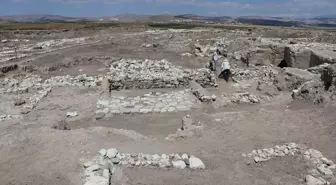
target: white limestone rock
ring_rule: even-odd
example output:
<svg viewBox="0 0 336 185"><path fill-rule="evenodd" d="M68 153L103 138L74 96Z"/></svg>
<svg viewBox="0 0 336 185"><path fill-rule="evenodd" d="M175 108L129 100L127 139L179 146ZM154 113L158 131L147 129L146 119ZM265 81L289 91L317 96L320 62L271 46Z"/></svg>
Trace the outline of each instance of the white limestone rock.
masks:
<svg viewBox="0 0 336 185"><path fill-rule="evenodd" d="M193 156L192 155L189 159L189 167L192 169L205 169L205 165L204 164L200 159Z"/></svg>

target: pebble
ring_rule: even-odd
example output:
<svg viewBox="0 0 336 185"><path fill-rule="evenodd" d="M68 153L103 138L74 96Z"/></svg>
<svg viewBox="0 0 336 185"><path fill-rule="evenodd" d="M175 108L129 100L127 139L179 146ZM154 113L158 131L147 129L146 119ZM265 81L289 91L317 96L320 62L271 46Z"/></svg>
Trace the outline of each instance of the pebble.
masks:
<svg viewBox="0 0 336 185"><path fill-rule="evenodd" d="M95 164L94 163L93 161L88 161L84 163L83 166L85 168L87 168Z"/></svg>
<svg viewBox="0 0 336 185"><path fill-rule="evenodd" d="M205 169L205 165L204 164L200 159L193 156L189 158L189 167L192 169Z"/></svg>

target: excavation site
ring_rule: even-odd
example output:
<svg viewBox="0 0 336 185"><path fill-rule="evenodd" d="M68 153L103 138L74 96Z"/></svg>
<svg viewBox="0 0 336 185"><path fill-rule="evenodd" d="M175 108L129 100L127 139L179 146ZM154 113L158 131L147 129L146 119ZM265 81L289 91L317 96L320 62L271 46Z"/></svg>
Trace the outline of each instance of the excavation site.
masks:
<svg viewBox="0 0 336 185"><path fill-rule="evenodd" d="M336 66L336 32L332 30L303 28L254 26L227 27L197 27L189 29L158 29L135 24L131 25L96 29L60 30L39 30L1 31L0 42L0 184L9 185L209 185L336 185Z"/></svg>

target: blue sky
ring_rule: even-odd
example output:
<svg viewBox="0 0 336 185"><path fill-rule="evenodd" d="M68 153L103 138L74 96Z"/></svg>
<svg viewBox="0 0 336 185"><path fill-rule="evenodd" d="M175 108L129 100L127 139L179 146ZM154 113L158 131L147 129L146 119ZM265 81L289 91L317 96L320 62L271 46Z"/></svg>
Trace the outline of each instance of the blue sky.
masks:
<svg viewBox="0 0 336 185"><path fill-rule="evenodd" d="M35 14L49 14L69 16L76 16L95 17L108 16L127 13L148 14L193 14L217 16L221 16L225 15L234 16L250 15L273 16L300 17L304 18L321 15L336 14L336 0L232 0L228 1L218 0L0 0L0 15Z"/></svg>

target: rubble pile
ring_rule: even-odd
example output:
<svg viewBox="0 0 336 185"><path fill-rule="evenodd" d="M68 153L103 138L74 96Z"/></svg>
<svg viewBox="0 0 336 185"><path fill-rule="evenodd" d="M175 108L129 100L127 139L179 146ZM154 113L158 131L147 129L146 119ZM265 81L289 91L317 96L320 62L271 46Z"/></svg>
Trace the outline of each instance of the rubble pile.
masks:
<svg viewBox="0 0 336 185"><path fill-rule="evenodd" d="M114 148L108 149L100 149L98 156L94 160L84 163L84 173L86 177L86 181L85 185L97 184L98 181L100 185L110 185L110 178L116 171L118 167L116 166L135 167L144 167L161 168L165 169L174 168L182 170L188 168L195 170L205 169L204 163L198 158L192 155L190 156L186 154L164 154L160 155L156 154L145 154L141 153L137 154L133 154L123 153Z"/></svg>
<svg viewBox="0 0 336 185"><path fill-rule="evenodd" d="M214 52L218 49L221 53L222 52L226 51L226 47L228 46L230 42L225 38L217 38L213 40L214 42L211 46L210 44L204 45L200 44L198 40L194 45L195 50L194 53L197 56L203 57L207 57L212 56Z"/></svg>
<svg viewBox="0 0 336 185"><path fill-rule="evenodd" d="M191 115L186 115L186 116L182 118L182 123L181 127L177 129L176 133L172 134L170 134L164 139L171 141L173 141L178 138L186 138L196 136L198 136L202 133L200 133L203 128L202 124L200 122L196 123L190 116Z"/></svg>
<svg viewBox="0 0 336 185"><path fill-rule="evenodd" d="M188 86L190 80L194 79L203 86L213 86L216 84L215 80L215 76L207 69L183 69L180 67L176 67L166 60L155 61L151 60L125 60L123 59L113 64L112 65L108 74L112 88L116 90L127 89L139 89L162 88L169 88L184 87Z"/></svg>
<svg viewBox="0 0 336 185"><path fill-rule="evenodd" d="M142 96L129 97L119 96L113 96L109 97L109 100L98 100L97 105L97 109L96 113L104 117L108 117L114 114L122 114L139 113L143 114L150 113L161 113L183 111L187 111L194 107L197 103L197 99L190 93L190 90L182 90L180 91L176 91L169 93L151 92Z"/></svg>

